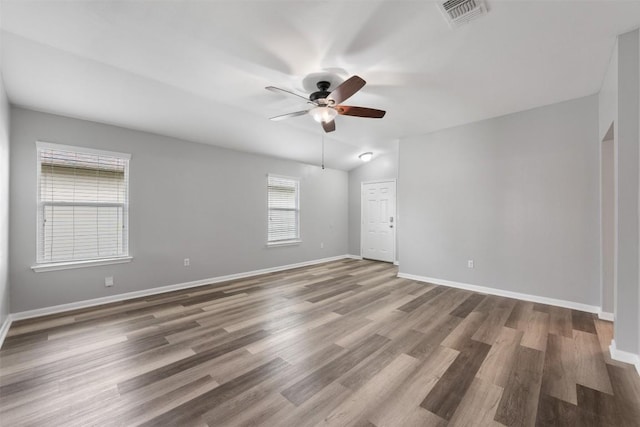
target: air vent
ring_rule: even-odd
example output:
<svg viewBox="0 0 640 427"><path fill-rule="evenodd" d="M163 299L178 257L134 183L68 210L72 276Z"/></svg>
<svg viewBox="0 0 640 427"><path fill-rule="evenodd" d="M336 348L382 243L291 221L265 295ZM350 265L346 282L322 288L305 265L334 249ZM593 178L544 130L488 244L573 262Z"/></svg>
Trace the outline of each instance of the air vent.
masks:
<svg viewBox="0 0 640 427"><path fill-rule="evenodd" d="M440 8L451 27L457 27L467 23L472 20L477 18L487 12L487 10L483 0L449 0L439 4Z"/></svg>

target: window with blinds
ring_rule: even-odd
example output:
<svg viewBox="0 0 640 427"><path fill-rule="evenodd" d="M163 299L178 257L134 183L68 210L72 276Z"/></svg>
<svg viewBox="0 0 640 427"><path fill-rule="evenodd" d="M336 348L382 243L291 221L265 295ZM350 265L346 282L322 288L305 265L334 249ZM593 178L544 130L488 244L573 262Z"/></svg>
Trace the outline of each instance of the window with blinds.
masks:
<svg viewBox="0 0 640 427"><path fill-rule="evenodd" d="M38 243L37 263L49 263L107 259L128 256L128 177L129 155L38 142L37 150L38 160Z"/></svg>
<svg viewBox="0 0 640 427"><path fill-rule="evenodd" d="M273 244L299 241L300 237L299 216L300 216L299 201L299 179L284 177L273 175L268 175L268 243Z"/></svg>

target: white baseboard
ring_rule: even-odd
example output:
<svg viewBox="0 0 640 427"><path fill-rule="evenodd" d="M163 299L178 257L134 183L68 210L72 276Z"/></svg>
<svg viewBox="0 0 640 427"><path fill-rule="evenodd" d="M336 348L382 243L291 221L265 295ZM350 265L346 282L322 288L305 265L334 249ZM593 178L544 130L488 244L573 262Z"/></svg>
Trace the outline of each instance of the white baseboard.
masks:
<svg viewBox="0 0 640 427"><path fill-rule="evenodd" d="M0 348L2 348L2 346L6 337L10 327L13 319L11 314L8 314L5 320L0 328Z"/></svg>
<svg viewBox="0 0 640 427"><path fill-rule="evenodd" d="M392 263L396 266L399 266L399 261L397 260Z"/></svg>
<svg viewBox="0 0 640 427"><path fill-rule="evenodd" d="M556 306L578 310L592 313L596 313L600 312L600 307L580 303L545 297L509 291L482 286L462 283L446 280L415 275L404 273L398 273L398 277L404 278L456 288L487 294L517 299L527 301L546 304Z"/></svg>
<svg viewBox="0 0 640 427"><path fill-rule="evenodd" d="M615 340L612 340L609 348L611 357L613 359L622 362L632 364L635 366L637 372L640 376L640 356L636 354L625 351L620 350L616 348Z"/></svg>
<svg viewBox="0 0 640 427"><path fill-rule="evenodd" d="M602 320L613 322L615 319L615 317L613 313L600 311L598 313L598 318Z"/></svg>
<svg viewBox="0 0 640 427"><path fill-rule="evenodd" d="M184 289L234 280L275 272L281 271L349 258L349 255L336 256L281 266L210 278L138 291L97 298L43 308L14 313L10 315L13 321L37 317L95 306L153 295Z"/></svg>

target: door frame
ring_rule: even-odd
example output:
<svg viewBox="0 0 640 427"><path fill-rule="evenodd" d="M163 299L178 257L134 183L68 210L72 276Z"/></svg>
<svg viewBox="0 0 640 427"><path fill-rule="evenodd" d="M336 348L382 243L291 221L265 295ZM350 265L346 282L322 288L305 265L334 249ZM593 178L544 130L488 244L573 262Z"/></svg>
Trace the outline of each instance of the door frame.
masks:
<svg viewBox="0 0 640 427"><path fill-rule="evenodd" d="M372 184L389 182L393 182L395 189L395 207L394 224L393 255L393 264L398 266L397 253L397 245L398 215L397 179L393 178L391 179L381 179L361 182L360 195L361 208L360 223L360 258L363 258L364 235L363 231L364 221L364 186L368 184Z"/></svg>

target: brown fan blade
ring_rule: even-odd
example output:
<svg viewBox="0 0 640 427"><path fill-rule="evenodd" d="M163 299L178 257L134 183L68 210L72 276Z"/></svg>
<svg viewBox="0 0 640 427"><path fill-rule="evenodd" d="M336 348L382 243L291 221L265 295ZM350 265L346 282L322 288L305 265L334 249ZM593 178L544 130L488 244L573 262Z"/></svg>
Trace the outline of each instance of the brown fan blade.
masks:
<svg viewBox="0 0 640 427"><path fill-rule="evenodd" d="M295 93L287 90L272 86L268 86L264 88L275 93L285 94L294 96L300 98L304 99L306 102L310 102L308 98Z"/></svg>
<svg viewBox="0 0 640 427"><path fill-rule="evenodd" d="M327 131L327 133L335 131L336 127L335 122L335 120L333 120L329 122L321 122L323 128L326 133Z"/></svg>
<svg viewBox="0 0 640 427"><path fill-rule="evenodd" d="M347 99L353 95L361 89L366 83L363 79L358 76L353 76L341 84L335 89L331 93L327 98L327 100L332 101L336 104L339 104Z"/></svg>
<svg viewBox="0 0 640 427"><path fill-rule="evenodd" d="M308 113L308 110L302 110L304 111L299 111L285 114L269 118L271 119L269 120L276 121L283 120L289 118L304 115Z"/></svg>
<svg viewBox="0 0 640 427"><path fill-rule="evenodd" d="M344 115L361 117L372 118L383 118L387 111L362 107L337 105L335 108L340 115Z"/></svg>

